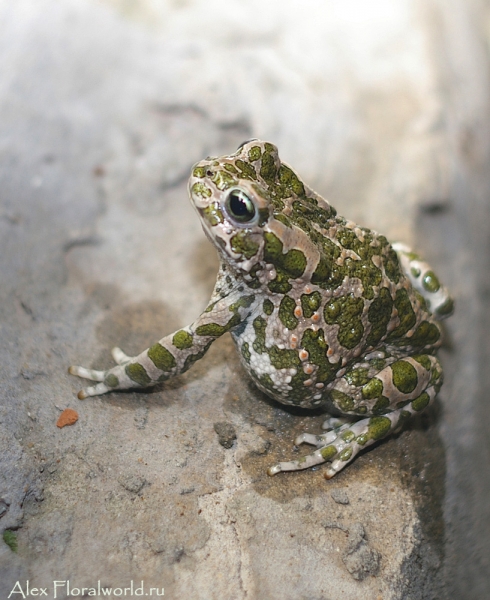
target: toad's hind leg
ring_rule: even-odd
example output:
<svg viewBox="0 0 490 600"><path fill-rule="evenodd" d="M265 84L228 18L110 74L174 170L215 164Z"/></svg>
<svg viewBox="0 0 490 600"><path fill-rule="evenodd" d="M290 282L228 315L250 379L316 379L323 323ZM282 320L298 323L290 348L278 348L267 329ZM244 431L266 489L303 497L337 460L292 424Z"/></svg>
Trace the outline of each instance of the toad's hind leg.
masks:
<svg viewBox="0 0 490 600"><path fill-rule="evenodd" d="M321 435L301 434L296 440L296 444L307 443L318 447L314 452L297 460L279 463L268 470L268 475L274 475L280 472L300 470L326 462L331 463L325 474L326 479L330 478L352 461L361 450L382 439L403 426L410 417L426 409L434 399L442 382L442 373L438 359L431 355L417 355L413 358L396 361L381 371L361 388L368 399L364 398L364 404L367 414L364 418L354 414L347 415L351 422L338 423L337 427ZM413 375L412 371L417 374L413 382L407 377L407 373ZM374 391L379 394L380 398L374 397ZM353 399L353 411L357 410Z"/></svg>
<svg viewBox="0 0 490 600"><path fill-rule="evenodd" d="M318 446L317 450L310 454L297 460L286 462L282 462L268 469L268 475L274 475L280 472L300 470L327 462L331 463L325 474L326 480L331 478L353 460L360 451L387 436L391 433L401 428L412 415L417 413L420 409L414 408L413 404L383 415L362 419L351 424L346 424L339 428L322 435L314 436L303 434L297 438L296 443L308 443ZM426 392L430 404L436 394L436 390L432 386Z"/></svg>
<svg viewBox="0 0 490 600"><path fill-rule="evenodd" d="M436 319L441 320L451 315L454 309L454 302L447 289L441 283L429 264L405 245L400 243L396 243L392 245L396 252L402 268L409 279L412 285L423 297L426 301L427 307Z"/></svg>

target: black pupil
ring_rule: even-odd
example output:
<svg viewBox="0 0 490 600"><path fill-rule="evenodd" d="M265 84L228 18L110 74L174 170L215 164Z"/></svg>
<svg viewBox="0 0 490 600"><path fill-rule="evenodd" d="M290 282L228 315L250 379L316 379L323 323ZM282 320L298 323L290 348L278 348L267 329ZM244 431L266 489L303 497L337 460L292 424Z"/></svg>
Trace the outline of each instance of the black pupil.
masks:
<svg viewBox="0 0 490 600"><path fill-rule="evenodd" d="M255 215L255 209L254 205L248 196L240 190L232 190L229 195L227 203L231 214L237 221L246 222L252 220Z"/></svg>

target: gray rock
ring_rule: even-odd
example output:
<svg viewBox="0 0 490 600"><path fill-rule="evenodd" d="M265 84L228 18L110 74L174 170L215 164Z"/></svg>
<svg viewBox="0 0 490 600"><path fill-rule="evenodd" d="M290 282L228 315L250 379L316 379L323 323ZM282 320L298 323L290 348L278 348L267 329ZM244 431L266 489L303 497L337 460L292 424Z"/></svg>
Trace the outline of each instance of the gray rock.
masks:
<svg viewBox="0 0 490 600"><path fill-rule="evenodd" d="M141 491L144 486L148 484L144 477L138 475L132 474L125 474L118 479L118 481L122 487L133 494L137 494Z"/></svg>
<svg viewBox="0 0 490 600"><path fill-rule="evenodd" d="M364 528L361 523L355 523L349 529L348 536L349 534L348 544L346 550L343 554L342 559L347 569L354 579L360 581L364 580L369 575L376 576L379 571L381 556L379 552L368 545Z"/></svg>
<svg viewBox="0 0 490 600"><path fill-rule="evenodd" d="M349 504L349 499L345 489L340 488L336 488L331 491L330 494L333 500L338 504L345 505Z"/></svg>
<svg viewBox="0 0 490 600"><path fill-rule="evenodd" d="M232 424L225 422L216 422L213 427L218 436L218 441L224 448L228 449L232 447L234 442L237 438L236 431Z"/></svg>

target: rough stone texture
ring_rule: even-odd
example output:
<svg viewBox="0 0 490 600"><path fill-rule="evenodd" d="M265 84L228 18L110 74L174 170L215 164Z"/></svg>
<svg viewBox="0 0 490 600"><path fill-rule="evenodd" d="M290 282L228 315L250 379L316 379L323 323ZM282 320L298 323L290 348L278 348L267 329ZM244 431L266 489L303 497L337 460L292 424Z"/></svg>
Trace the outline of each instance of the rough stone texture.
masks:
<svg viewBox="0 0 490 600"><path fill-rule="evenodd" d="M490 420L486 401L489 385L488 303L489 117L488 2L473 0L388 0L328 2L215 0L183 2L58 0L0 1L0 254L1 286L0 527L17 531L18 554L0 546L0 598L6 597L17 579L52 588L53 579L70 579L72 586L126 586L132 580L161 588L169 598L396 599L484 598L489 596L490 540ZM416 246L429 258L457 298L458 312L448 324L448 342L442 356L448 378L436 407L402 434L379 445L327 484L320 469L268 478L264 469L292 452L292 439L302 430L319 431L323 417L279 408L253 388L241 369L229 338L220 339L190 372L148 393L119 393L79 402L74 395L81 383L66 374L68 364L110 366L110 348L117 343L130 354L192 320L205 307L218 263L186 198L185 181L192 163L209 154L227 153L253 135L276 142L285 159L347 217ZM223 449L213 424L228 423L238 434L232 448ZM55 427L64 408L76 408L80 420L70 428ZM344 493L350 504L337 504Z"/></svg>

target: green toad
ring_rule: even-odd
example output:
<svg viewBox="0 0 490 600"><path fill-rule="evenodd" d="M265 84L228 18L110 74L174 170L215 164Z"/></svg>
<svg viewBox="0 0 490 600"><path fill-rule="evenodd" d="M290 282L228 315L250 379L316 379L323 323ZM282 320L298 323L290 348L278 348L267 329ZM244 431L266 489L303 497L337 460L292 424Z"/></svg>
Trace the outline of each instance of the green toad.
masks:
<svg viewBox="0 0 490 600"><path fill-rule="evenodd" d="M80 399L118 389L149 387L185 371L204 355L214 340L230 331L244 366L259 389L280 403L308 408L324 407L331 416L322 435L302 434L295 444L306 442L318 448L305 458L272 466L268 474L301 469L327 462L326 478L331 477L353 459L359 451L401 427L413 415L421 412L432 402L442 384L442 368L435 355L442 334L436 321L452 313L453 302L427 263L401 244L390 245L385 237L338 216L332 206L304 184L290 167L280 161L275 145L255 139L242 144L234 155L205 159L194 166L189 183L190 195L206 234L218 251L221 263L214 292L206 309L193 324L165 337L136 357L128 357L117 347L112 352L117 365L105 372L71 366L71 373L100 383L79 392Z"/></svg>

